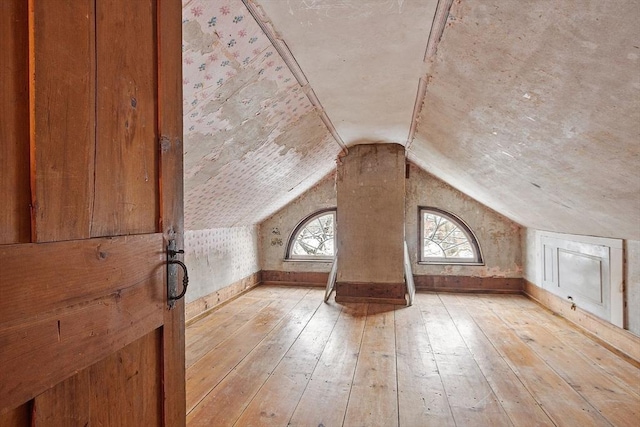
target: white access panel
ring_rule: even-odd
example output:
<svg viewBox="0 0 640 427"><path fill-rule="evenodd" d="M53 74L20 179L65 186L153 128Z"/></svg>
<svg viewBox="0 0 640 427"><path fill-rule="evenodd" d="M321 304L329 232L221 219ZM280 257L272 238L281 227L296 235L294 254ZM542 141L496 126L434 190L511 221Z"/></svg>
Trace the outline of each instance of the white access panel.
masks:
<svg viewBox="0 0 640 427"><path fill-rule="evenodd" d="M571 235L548 232L538 232L538 241L541 283L543 288L575 304L579 307L620 327L623 327L623 306L624 300L623 287L622 240Z"/></svg>

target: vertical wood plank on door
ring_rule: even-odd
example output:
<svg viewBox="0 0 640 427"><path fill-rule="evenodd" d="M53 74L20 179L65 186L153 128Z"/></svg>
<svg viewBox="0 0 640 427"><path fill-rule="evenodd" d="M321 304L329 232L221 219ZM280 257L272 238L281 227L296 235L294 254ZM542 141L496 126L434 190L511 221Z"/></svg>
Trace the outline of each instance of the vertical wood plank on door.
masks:
<svg viewBox="0 0 640 427"><path fill-rule="evenodd" d="M389 427L398 425L398 413L394 319L394 305L386 304L370 304L369 308L358 362L355 373L347 410L344 421L344 426L380 425Z"/></svg>
<svg viewBox="0 0 640 427"><path fill-rule="evenodd" d="M0 110L2 114L0 122L0 198L2 205L0 212L0 244L30 242L30 226L29 141L28 40L28 16L27 3L23 0L5 0L0 2L0 65Z"/></svg>
<svg viewBox="0 0 640 427"><path fill-rule="evenodd" d="M31 401L10 410L6 411L0 411L0 427L32 427L31 418Z"/></svg>
<svg viewBox="0 0 640 427"><path fill-rule="evenodd" d="M90 424L90 397L88 392L91 386L89 371L85 369L51 388L35 398L33 408L33 422L32 427L62 426L73 427L84 427Z"/></svg>
<svg viewBox="0 0 640 427"><path fill-rule="evenodd" d="M156 43L157 80L157 136L159 136L160 153L158 174L159 204L159 227L167 243L169 239L176 239L176 248L183 248L184 226L183 165L182 118L182 2L178 0L158 0L156 22L158 30ZM185 346L185 315L184 298L175 304L173 310L165 310L163 333L163 407L164 425L168 426L183 427L186 423Z"/></svg>
<svg viewBox="0 0 640 427"><path fill-rule="evenodd" d="M156 9L153 1L110 0L96 2L96 47L98 67L97 72L97 113L95 187L95 204L93 212L92 237L129 234L152 233L157 230L159 217L157 147L157 98Z"/></svg>
<svg viewBox="0 0 640 427"><path fill-rule="evenodd" d="M141 426L150 427L162 425L162 407L161 344L161 331L157 329L88 368L91 384L91 420L90 425L121 426Z"/></svg>
<svg viewBox="0 0 640 427"><path fill-rule="evenodd" d="M73 1L34 1L33 17L32 76L33 104L32 142L32 181L35 185L32 196L35 240L39 242L78 239L90 237L91 212L93 205L93 190L95 139L95 105L94 2L90 0Z"/></svg>

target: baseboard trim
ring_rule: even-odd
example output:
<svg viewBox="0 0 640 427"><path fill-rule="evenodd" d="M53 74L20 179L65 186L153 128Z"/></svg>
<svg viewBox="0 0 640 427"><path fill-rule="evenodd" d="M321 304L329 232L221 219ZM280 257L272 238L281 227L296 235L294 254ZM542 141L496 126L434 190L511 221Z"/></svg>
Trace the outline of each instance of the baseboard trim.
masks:
<svg viewBox="0 0 640 427"><path fill-rule="evenodd" d="M365 297L359 296L355 297L349 296L340 296L336 295L334 300L338 303L370 303L381 304L402 305L406 305L407 303L406 299L390 298L385 298Z"/></svg>
<svg viewBox="0 0 640 427"><path fill-rule="evenodd" d="M305 272L287 271L265 270L261 270L261 282L272 282L280 284L284 283L289 284L310 285L325 286L328 280L329 274L328 272Z"/></svg>
<svg viewBox="0 0 640 427"><path fill-rule="evenodd" d="M361 282L342 282L338 281L335 287L335 302L361 302L380 303L401 305L406 303L405 297L406 287L404 283L383 283Z"/></svg>
<svg viewBox="0 0 640 427"><path fill-rule="evenodd" d="M188 324L202 317L215 308L240 296L261 283L261 276L260 272L256 272L234 283L195 300L185 305L185 322Z"/></svg>
<svg viewBox="0 0 640 427"><path fill-rule="evenodd" d="M461 276L433 275L414 275L414 281L417 291L444 292L469 293L510 293L521 294L524 289L523 278L485 277Z"/></svg>
<svg viewBox="0 0 640 427"><path fill-rule="evenodd" d="M545 308L569 321L585 333L613 352L617 354L637 367L640 367L640 338L632 333L594 315L578 307L571 309L571 303L524 279L524 294L544 308Z"/></svg>

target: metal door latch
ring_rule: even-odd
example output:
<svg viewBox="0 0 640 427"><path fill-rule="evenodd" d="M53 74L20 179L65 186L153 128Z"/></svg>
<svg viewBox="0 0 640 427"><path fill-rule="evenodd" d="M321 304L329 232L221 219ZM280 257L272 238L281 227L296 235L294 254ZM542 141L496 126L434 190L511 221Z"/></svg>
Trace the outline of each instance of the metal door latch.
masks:
<svg viewBox="0 0 640 427"><path fill-rule="evenodd" d="M169 309L173 308L176 301L184 297L186 293L189 281L187 267L182 261L176 259L179 254L184 254L184 250L177 250L176 247L175 240L171 239L167 246L167 296ZM178 295L177 284L178 275L176 266L180 266L183 271L183 276L182 291Z"/></svg>

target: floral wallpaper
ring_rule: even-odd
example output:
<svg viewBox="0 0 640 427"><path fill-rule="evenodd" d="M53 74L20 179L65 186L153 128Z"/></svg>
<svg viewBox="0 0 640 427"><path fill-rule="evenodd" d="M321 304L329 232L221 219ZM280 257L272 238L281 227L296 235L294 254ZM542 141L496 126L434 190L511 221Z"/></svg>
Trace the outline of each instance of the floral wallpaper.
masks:
<svg viewBox="0 0 640 427"><path fill-rule="evenodd" d="M304 192L335 167L335 160L340 148L326 128L300 85L252 16L240 0L184 0L183 5L183 73L185 168L185 228L193 230L256 224Z"/></svg>
<svg viewBox="0 0 640 427"><path fill-rule="evenodd" d="M203 296L243 279L260 270L258 263L258 230L256 226L188 231L184 235L185 245L189 250L185 255L185 260L189 266L191 284L186 295L187 302L191 302Z"/></svg>

